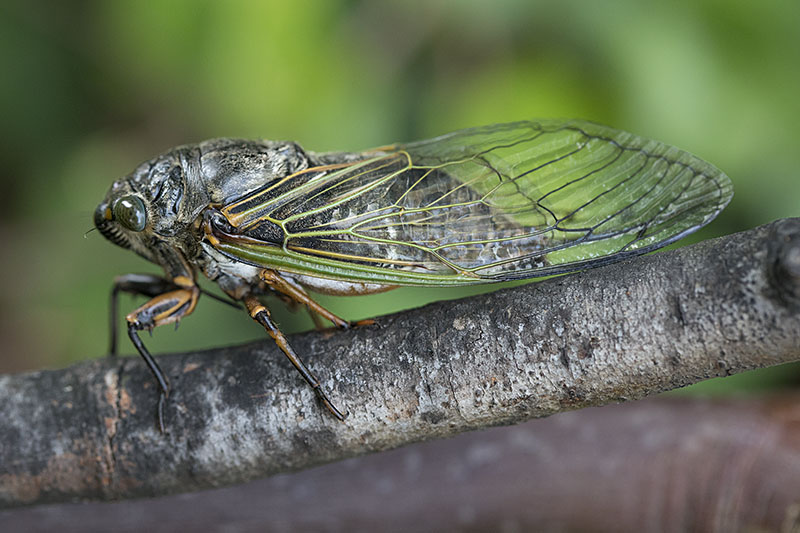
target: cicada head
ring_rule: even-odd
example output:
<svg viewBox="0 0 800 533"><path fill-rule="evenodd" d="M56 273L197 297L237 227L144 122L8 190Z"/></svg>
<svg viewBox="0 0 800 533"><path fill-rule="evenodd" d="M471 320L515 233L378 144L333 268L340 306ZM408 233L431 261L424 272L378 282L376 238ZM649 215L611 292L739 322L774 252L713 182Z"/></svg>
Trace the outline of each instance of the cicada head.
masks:
<svg viewBox="0 0 800 533"><path fill-rule="evenodd" d="M200 206L207 204L201 188L191 185L193 181L186 176L193 173L192 167L197 161L196 147L186 146L174 149L142 164L129 175L114 182L94 213L94 225L107 239L118 245L132 250L151 261L159 263L160 254L156 253L155 247L165 245L180 249L185 253L187 246L191 247L192 236L190 230Z"/></svg>

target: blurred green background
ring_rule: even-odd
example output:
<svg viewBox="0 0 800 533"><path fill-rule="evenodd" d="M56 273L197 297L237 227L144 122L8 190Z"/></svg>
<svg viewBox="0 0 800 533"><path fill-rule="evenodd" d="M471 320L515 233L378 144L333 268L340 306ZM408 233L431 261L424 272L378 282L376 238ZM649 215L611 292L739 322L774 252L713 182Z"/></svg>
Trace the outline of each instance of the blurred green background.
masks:
<svg viewBox="0 0 800 533"><path fill-rule="evenodd" d="M1 371L62 366L107 352L108 300L112 277L125 272L158 272L157 268L90 232L92 211L112 181L168 147L218 136L290 139L311 150L357 150L393 142L419 139L470 126L538 117L581 117L674 144L712 162L731 176L737 193L730 207L711 225L685 243L739 231L783 217L800 215L800 3L715 0L654 3L631 0L537 2L528 0L438 2L429 0L284 2L172 0L142 1L3 2L0 8L0 164L3 291L0 295ZM205 298L177 333L162 327L148 343L154 353L226 345L266 336L246 315ZM323 297L323 304L351 319L364 318L463 294L445 289L405 289L354 299ZM797 369L784 367L724 382L742 387L797 381ZM276 309L277 320L290 332L312 327L307 315ZM140 302L124 295L121 310L127 312ZM124 337L122 353L134 353Z"/></svg>

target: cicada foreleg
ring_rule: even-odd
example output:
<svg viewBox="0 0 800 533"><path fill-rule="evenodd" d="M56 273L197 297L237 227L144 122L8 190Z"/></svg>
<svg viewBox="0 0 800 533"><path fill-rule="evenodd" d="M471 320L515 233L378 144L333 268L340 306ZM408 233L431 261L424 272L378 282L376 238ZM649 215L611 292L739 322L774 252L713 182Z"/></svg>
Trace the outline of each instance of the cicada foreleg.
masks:
<svg viewBox="0 0 800 533"><path fill-rule="evenodd" d="M281 276L279 272L269 269L265 269L260 272L260 278L272 289L296 302L306 306L312 314L312 320L315 316L320 316L328 320L338 327L344 329L354 326L374 325L374 320L368 319L352 323L341 318L318 303L304 290L301 287ZM314 320L315 326L319 327L317 320Z"/></svg>
<svg viewBox="0 0 800 533"><path fill-rule="evenodd" d="M164 405L169 393L169 383L167 378L156 361L143 344L138 332L142 330L151 330L155 327L178 322L194 310L200 293L199 287L191 280L183 276L179 276L170 282L165 281L175 288L156 296L126 316L129 337L152 373L159 387L159 397L157 409L158 426L161 432L165 432L164 415ZM151 286L155 287L155 275Z"/></svg>
<svg viewBox="0 0 800 533"><path fill-rule="evenodd" d="M270 336L284 353L303 378L312 388L316 394L332 414L340 420L344 420L346 416L337 408L332 403L323 389L319 381L294 351L284 335L271 319L269 312L261 303L258 299L253 296L247 296L244 300L245 305L252 318L262 325Z"/></svg>
<svg viewBox="0 0 800 533"><path fill-rule="evenodd" d="M117 354L118 343L117 338L118 296L120 292L124 292L136 295L143 295L152 298L170 291L180 289L177 285L163 277L150 274L126 274L115 278L113 284L110 300L110 340L109 353L111 357L115 357Z"/></svg>

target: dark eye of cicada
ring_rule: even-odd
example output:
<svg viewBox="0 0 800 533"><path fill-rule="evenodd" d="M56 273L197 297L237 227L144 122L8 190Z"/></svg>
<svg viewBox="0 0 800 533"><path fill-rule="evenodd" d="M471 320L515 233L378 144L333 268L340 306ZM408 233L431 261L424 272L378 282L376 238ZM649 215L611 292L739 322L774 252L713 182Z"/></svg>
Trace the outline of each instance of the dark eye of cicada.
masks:
<svg viewBox="0 0 800 533"><path fill-rule="evenodd" d="M143 201L138 196L132 195L126 195L115 201L112 208L113 218L129 230L138 232L143 230L146 224L147 215Z"/></svg>

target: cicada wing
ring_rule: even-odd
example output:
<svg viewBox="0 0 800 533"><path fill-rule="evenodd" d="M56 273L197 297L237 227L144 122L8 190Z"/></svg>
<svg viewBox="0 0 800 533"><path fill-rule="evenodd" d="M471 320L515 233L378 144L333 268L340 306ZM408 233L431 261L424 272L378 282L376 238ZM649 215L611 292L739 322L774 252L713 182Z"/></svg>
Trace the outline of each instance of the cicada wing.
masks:
<svg viewBox="0 0 800 533"><path fill-rule="evenodd" d="M445 278L492 281L542 276L580 269L659 248L709 223L732 198L732 185L726 176L711 165L679 149L607 127L581 121L540 121L511 123L470 129L427 140L364 153L364 159L313 169L286 181L269 195L255 194L222 211L253 248L261 238L266 246L280 244L286 253L341 264L345 273L348 265L394 272L396 283L403 283L409 273L431 275L431 283ZM241 216L241 205L248 205L247 216Z"/></svg>

